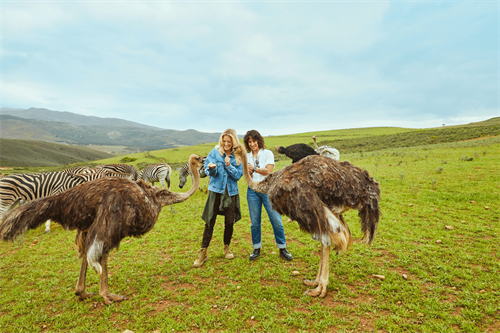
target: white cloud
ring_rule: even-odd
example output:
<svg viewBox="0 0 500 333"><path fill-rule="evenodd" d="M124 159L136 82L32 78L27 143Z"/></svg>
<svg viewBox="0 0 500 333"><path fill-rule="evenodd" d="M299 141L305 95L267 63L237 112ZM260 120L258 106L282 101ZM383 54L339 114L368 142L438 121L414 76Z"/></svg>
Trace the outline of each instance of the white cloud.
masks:
<svg viewBox="0 0 500 333"><path fill-rule="evenodd" d="M262 133L274 134L346 127L397 126L423 127L452 121L452 116L466 115L475 108L488 110L498 103L496 72L498 42L483 22L497 22L486 12L487 4L478 9L472 4L409 4L382 2L273 2L267 3L219 2L113 2L89 2L5 3L3 29L3 104L14 107L40 107L97 116L118 117L160 127L179 129L192 128L212 132L229 127L262 129ZM454 28L464 30L457 22L470 24L465 30L482 34L481 48L477 48L473 38L464 40L452 34Z"/></svg>
<svg viewBox="0 0 500 333"><path fill-rule="evenodd" d="M72 14L66 10L58 3L42 2L39 3L35 2L10 2L3 4L2 27L4 35L3 37L9 38L19 33L23 33L40 29L49 29L59 25L59 24L71 22L74 18Z"/></svg>

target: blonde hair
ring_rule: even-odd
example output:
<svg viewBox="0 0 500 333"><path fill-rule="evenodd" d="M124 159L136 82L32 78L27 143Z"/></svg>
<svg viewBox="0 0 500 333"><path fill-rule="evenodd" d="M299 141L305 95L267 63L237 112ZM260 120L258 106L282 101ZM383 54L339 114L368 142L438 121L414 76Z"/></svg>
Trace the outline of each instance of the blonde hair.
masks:
<svg viewBox="0 0 500 333"><path fill-rule="evenodd" d="M236 131L233 129L226 129L221 135L219 139L219 143L217 148L222 157L225 152L223 146L223 137L227 135L231 138L232 142L232 148L233 152L234 150L239 144L239 140ZM237 154L235 154L235 158L238 166L239 165L240 165L242 161L240 156Z"/></svg>

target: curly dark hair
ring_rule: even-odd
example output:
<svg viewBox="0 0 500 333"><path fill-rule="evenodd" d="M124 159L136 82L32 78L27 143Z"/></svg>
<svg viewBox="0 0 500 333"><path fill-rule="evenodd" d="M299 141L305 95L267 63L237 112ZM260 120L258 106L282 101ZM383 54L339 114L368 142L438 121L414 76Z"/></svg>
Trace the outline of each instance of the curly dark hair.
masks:
<svg viewBox="0 0 500 333"><path fill-rule="evenodd" d="M251 150L248 144L249 139L252 138L252 140L257 141L258 143L259 148L266 148L263 137L261 135L257 130L250 130L245 134L244 139L244 143L246 148L248 152L251 151Z"/></svg>

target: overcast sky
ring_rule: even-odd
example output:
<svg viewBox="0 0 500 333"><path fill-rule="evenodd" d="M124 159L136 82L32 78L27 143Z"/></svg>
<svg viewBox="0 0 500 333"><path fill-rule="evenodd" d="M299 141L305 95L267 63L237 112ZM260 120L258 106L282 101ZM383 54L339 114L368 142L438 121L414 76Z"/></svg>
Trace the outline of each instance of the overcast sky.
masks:
<svg viewBox="0 0 500 333"><path fill-rule="evenodd" d="M227 128L235 128L240 135L251 129L258 129L264 136L334 129L380 126L423 128L467 123L499 116L499 1L491 1L243 1L2 1L1 5L1 106L13 108L35 107L101 117L115 117L168 129L194 129L205 132L220 132Z"/></svg>

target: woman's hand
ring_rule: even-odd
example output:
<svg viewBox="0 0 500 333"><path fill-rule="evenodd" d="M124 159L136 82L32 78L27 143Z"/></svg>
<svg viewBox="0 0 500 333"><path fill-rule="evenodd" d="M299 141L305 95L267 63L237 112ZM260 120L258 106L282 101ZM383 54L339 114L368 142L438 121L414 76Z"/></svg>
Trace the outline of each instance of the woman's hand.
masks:
<svg viewBox="0 0 500 333"><path fill-rule="evenodd" d="M250 174L253 174L254 170L254 168L252 164L248 163L248 170Z"/></svg>
<svg viewBox="0 0 500 333"><path fill-rule="evenodd" d="M226 166L229 166L230 164L230 157L228 156L225 157L225 162Z"/></svg>
<svg viewBox="0 0 500 333"><path fill-rule="evenodd" d="M209 169L212 169L216 167L216 164L212 162L207 165Z"/></svg>

